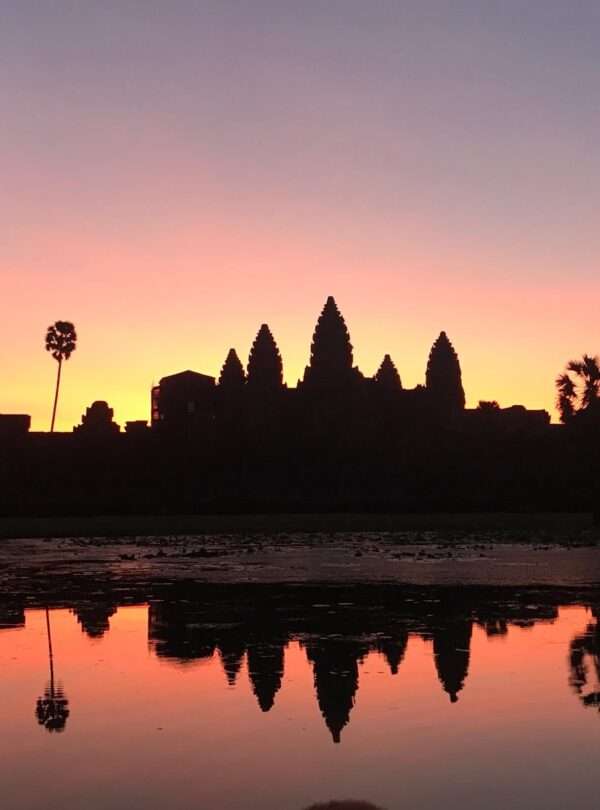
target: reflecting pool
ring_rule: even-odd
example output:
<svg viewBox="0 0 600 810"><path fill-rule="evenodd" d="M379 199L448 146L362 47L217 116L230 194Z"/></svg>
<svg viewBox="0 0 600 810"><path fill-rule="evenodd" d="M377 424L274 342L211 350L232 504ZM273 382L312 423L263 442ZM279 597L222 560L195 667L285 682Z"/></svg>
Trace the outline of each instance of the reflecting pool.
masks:
<svg viewBox="0 0 600 810"><path fill-rule="evenodd" d="M600 748L600 640L598 595L521 590L394 588L353 594L352 589L222 589L142 595L98 594L96 598L65 597L45 607L28 597L0 601L0 675L2 686L0 780L3 808L14 810L80 810L186 808L301 810L316 801L346 798L364 799L386 808L493 808L564 808L579 802L593 803L597 790L597 761Z"/></svg>

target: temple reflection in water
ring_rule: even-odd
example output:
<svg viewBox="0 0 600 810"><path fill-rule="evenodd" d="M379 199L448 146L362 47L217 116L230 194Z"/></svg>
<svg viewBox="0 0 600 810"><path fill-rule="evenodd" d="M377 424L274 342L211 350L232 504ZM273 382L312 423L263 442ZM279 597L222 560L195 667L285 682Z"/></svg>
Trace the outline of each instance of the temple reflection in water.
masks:
<svg viewBox="0 0 600 810"><path fill-rule="evenodd" d="M273 707L284 677L284 650L291 641L299 641L312 667L315 693L320 711L335 743L340 743L342 730L348 724L359 686L359 667L370 653L377 652L383 656L392 675L398 674L411 634L430 642L439 683L452 703L456 703L468 677L472 628L476 622L492 637L507 632L510 625L527 626L539 621L553 621L559 613L556 606L529 606L518 616L491 617L485 608L480 614L466 615L462 604L453 612L451 604L444 600L433 609L431 605L415 605L408 612L379 616L379 622L346 606L353 619L337 611L330 605L312 605L309 614L299 618L284 618L262 610L235 626L211 618L209 608L187 602L158 602L149 604L148 623L149 645L157 656L180 666L218 654L228 683L233 686L245 659L250 683L260 709L265 713Z"/></svg>
<svg viewBox="0 0 600 810"><path fill-rule="evenodd" d="M190 593L168 592L149 596L147 620L148 645L152 654L169 666L188 667L196 662L218 658L228 685L240 687L238 676L244 668L260 711L270 712L285 679L286 648L295 641L312 669L315 699L334 743L339 743L350 718L359 689L360 666L372 652L381 655L391 676L400 673L410 637L420 638L430 652L439 683L451 703L456 703L468 684L473 629L476 625L490 641L506 635L511 627L529 628L541 622L555 622L560 605L573 601L568 593L444 588L369 588L353 591L351 587L324 589L264 587L206 589ZM574 637L566 654L569 685L585 706L600 707L600 639L598 599L590 596L591 620L585 632ZM50 679L36 706L37 721L51 731L64 730L70 711L62 684L54 674L65 662L67 651L52 649L50 610L47 615ZM59 606L70 608L88 639L97 640L109 632L111 619L123 599L107 592L96 599L64 598ZM24 602L14 599L0 603L0 630L25 626ZM128 595L126 602L139 604L141 593Z"/></svg>

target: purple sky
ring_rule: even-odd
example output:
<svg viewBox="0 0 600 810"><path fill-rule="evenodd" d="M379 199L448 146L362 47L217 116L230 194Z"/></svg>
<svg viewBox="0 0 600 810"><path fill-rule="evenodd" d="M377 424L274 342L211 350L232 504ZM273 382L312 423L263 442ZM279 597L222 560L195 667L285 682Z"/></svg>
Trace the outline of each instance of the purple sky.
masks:
<svg viewBox="0 0 600 810"><path fill-rule="evenodd" d="M215 374L231 343L245 356L257 325L268 319L281 343L288 381L293 384L305 364L312 327L327 294L334 293L349 321L362 369L371 374L385 351L391 351L407 384L420 383L428 348L440 329L447 328L462 357L469 404L490 397L553 408L553 379L570 355L597 351L600 182L600 5L596 2L360 2L353 0L313 2L80 2L20 0L0 7L0 72L2 181L0 261L8 326L24 332L22 352L0 347L0 363L11 380L10 394L0 399L0 409L33 412L36 425L45 425L53 368L39 347L47 324L58 317L75 320L84 339L72 363L72 389L60 413L68 428L92 399L108 398L121 420L147 416L148 387L152 379L188 365ZM107 355L102 335L108 323L120 340L119 352ZM170 341L153 346L150 334L161 316Z"/></svg>

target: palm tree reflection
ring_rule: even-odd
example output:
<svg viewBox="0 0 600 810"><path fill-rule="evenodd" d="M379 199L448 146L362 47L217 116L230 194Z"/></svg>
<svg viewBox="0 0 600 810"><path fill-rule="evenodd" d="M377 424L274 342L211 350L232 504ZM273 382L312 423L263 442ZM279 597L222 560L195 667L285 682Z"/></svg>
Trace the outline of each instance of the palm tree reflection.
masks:
<svg viewBox="0 0 600 810"><path fill-rule="evenodd" d="M36 716L39 724L43 726L50 732L60 732L64 731L69 714L68 701L63 691L62 685L55 683L53 651L49 611L46 607L46 625L48 644L49 666L50 678L45 688L44 693L36 702Z"/></svg>
<svg viewBox="0 0 600 810"><path fill-rule="evenodd" d="M600 626L596 616L596 621L590 623L582 634L574 637L570 646L570 684L584 706L592 706L600 710ZM591 684L591 678L595 680Z"/></svg>

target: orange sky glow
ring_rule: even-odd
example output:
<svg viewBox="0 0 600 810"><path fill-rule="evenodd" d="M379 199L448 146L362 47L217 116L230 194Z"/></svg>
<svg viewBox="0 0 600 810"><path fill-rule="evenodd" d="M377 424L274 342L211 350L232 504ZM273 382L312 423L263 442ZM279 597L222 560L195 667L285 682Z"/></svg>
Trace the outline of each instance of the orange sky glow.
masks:
<svg viewBox="0 0 600 810"><path fill-rule="evenodd" d="M311 333L327 294L334 293L351 332L356 362L366 376L374 373L385 352L392 354L406 388L423 382L428 351L439 330L446 329L460 356L468 406L474 407L480 399L496 399L504 406L520 403L554 412L554 379L568 358L593 349L598 331L591 310L598 291L596 281L571 290L566 282L508 284L499 271L487 281L455 266L456 259L437 260L403 251L378 253L361 244L353 251L352 239L333 253L330 245L313 243L296 233L272 235L238 230L234 237L222 227L192 229L163 238L150 234L143 250L129 244L94 244L92 240L53 235L28 243L30 276L7 273L6 299L15 303L7 313L11 333L19 333L20 351L3 346L3 366L10 385L2 396L2 411L32 413L34 429L47 429L57 365L43 349L44 328L56 317L75 321L80 346L66 365L58 419L58 429L70 430L93 399L106 399L115 410L116 421L149 418L149 387L162 376L188 368L217 376L230 345L236 348L244 363L259 324L269 322L282 353L286 383L295 385L309 359ZM42 262L65 268L58 276L43 272Z"/></svg>
<svg viewBox="0 0 600 810"><path fill-rule="evenodd" d="M35 431L49 428L56 365L43 348L45 329L57 319L74 321L80 345L65 369L57 429L70 431L93 400L107 399L118 423L149 418L150 387L163 376L189 368L217 376L228 349L234 346L244 362L260 323L268 322L282 352L286 383L295 385L308 360L312 329L327 296L333 294L347 322L360 369L369 376L389 351L407 388L423 382L428 351L441 329L447 332L460 357L468 407L483 399L547 409L556 420L554 380L570 358L600 351L598 323L600 167L596 145L600 122L596 80L597 6L584 3L565 25L565 5L550 1L541 16L471 3L384 4L366 17L359 1L311 5L299 16L290 5L260 0L249 11L229 2L185 5L167 12L163 4L111 3L87 10L64 0L61 15L17 3L3 18L0 45L7 68L0 77L3 110L0 269L5 340L0 342L0 412L30 413Z"/></svg>

